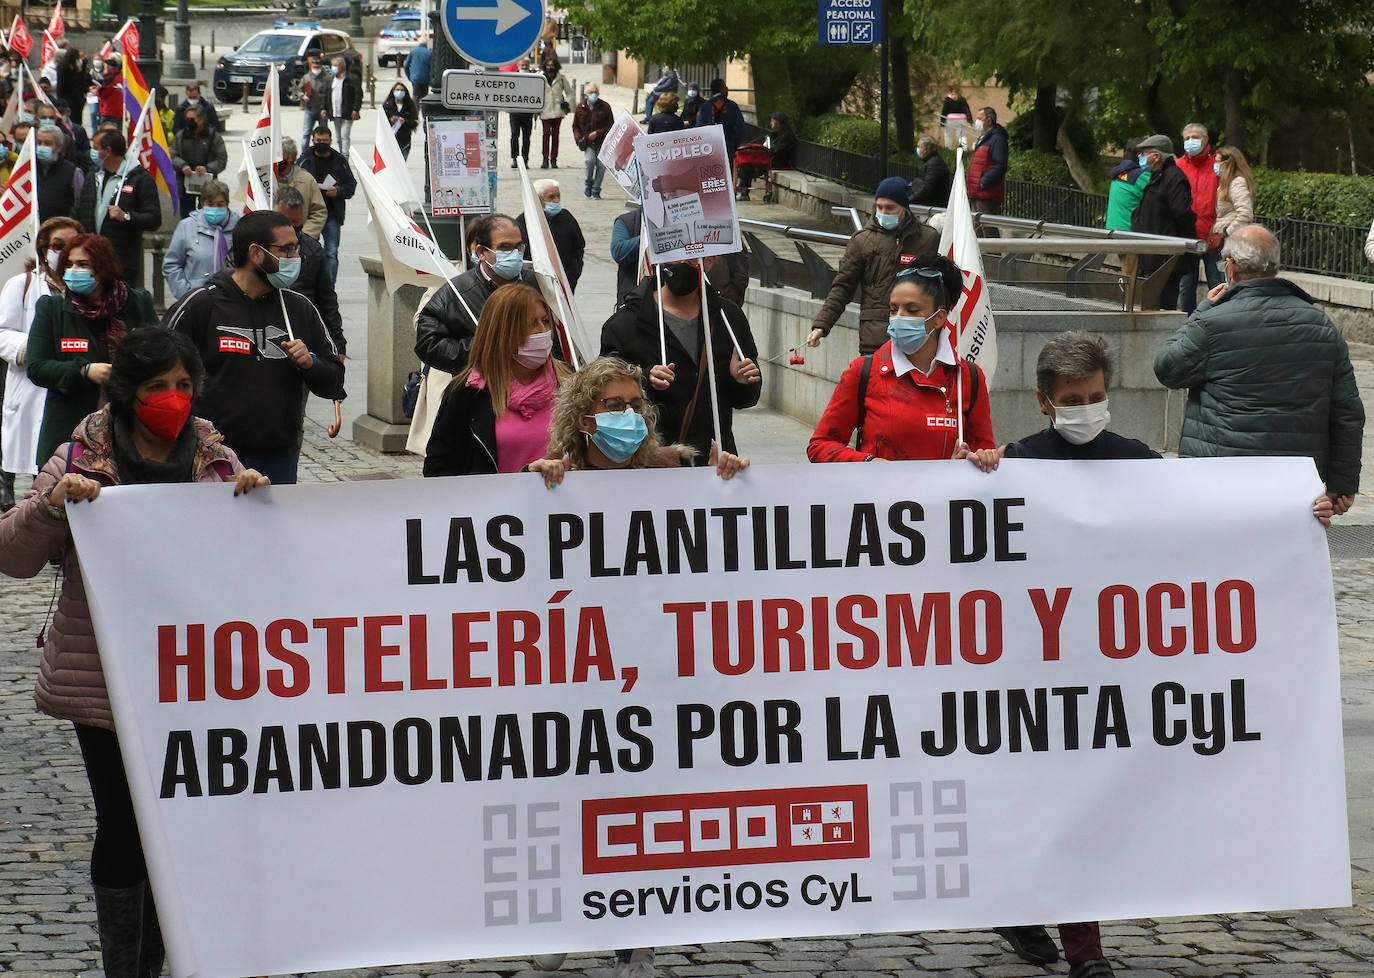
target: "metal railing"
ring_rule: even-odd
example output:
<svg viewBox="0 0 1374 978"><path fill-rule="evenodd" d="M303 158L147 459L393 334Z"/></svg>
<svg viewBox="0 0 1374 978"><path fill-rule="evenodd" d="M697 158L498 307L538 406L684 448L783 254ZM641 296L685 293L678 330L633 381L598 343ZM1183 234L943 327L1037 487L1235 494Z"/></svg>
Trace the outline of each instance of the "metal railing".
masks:
<svg viewBox="0 0 1374 978"><path fill-rule="evenodd" d="M1363 254L1368 227L1270 217L1260 214L1254 219L1278 235L1282 248L1282 267L1289 271L1332 276L1374 283L1374 269ZM1006 216L1084 227L1101 227L1105 222L1107 196L1072 188L1007 179L1003 211ZM871 191L883 176L900 176L913 181L919 174L919 167L893 161L881 167L876 156L869 156L798 139L796 169ZM745 141L760 141L768 134L762 128L750 125L746 127Z"/></svg>

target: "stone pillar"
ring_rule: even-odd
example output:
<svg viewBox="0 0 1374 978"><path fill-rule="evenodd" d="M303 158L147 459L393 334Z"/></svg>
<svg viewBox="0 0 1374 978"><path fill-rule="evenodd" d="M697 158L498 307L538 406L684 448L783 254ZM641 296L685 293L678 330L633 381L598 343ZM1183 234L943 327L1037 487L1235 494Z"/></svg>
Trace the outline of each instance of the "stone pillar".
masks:
<svg viewBox="0 0 1374 978"><path fill-rule="evenodd" d="M368 278L368 316L366 413L354 420L352 436L356 442L383 452L404 452L410 424L401 408L401 395L409 373L418 363L414 353L415 336L414 319L425 290L413 285L402 286L395 294L388 293L381 262L377 258L363 257L359 260Z"/></svg>

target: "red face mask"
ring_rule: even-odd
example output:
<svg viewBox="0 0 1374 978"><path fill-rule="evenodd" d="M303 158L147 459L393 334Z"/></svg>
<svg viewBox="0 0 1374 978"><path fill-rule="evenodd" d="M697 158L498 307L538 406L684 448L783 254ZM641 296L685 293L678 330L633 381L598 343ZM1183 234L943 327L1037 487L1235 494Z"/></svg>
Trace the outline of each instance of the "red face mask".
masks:
<svg viewBox="0 0 1374 978"><path fill-rule="evenodd" d="M179 390L167 390L152 395L146 399L138 402L136 410L137 417L154 436L164 441L173 441L178 437L191 413L191 395L187 392Z"/></svg>

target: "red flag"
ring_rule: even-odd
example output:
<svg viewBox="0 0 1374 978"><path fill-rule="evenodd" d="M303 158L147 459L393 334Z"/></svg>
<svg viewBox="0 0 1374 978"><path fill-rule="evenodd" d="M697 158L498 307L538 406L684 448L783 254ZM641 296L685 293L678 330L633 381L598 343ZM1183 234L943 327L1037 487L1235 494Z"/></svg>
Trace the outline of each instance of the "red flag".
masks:
<svg viewBox="0 0 1374 978"><path fill-rule="evenodd" d="M61 0L58 0L53 12L47 32L55 39L61 38L65 33L65 25L62 10L62 5Z"/></svg>
<svg viewBox="0 0 1374 978"><path fill-rule="evenodd" d="M40 72L46 70L52 60L56 55L58 49L56 37L52 34L50 30L45 30L42 35L40 62Z"/></svg>
<svg viewBox="0 0 1374 978"><path fill-rule="evenodd" d="M140 40L139 33L134 20L130 17L115 35L114 40L120 43L125 58L138 58Z"/></svg>
<svg viewBox="0 0 1374 978"><path fill-rule="evenodd" d="M33 40L21 16L16 16L14 24L10 34L9 43L10 48L16 51L24 58L28 58L33 46Z"/></svg>

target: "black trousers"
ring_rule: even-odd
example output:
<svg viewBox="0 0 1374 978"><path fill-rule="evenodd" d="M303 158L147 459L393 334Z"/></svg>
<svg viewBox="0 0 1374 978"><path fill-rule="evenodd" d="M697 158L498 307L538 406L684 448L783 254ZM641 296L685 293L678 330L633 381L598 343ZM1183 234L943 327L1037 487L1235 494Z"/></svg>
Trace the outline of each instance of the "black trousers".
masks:
<svg viewBox="0 0 1374 978"><path fill-rule="evenodd" d="M91 857L91 879L96 886L121 889L137 885L147 879L147 871L117 735L111 730L84 724L74 724L96 810L96 834Z"/></svg>
<svg viewBox="0 0 1374 978"><path fill-rule="evenodd" d="M511 126L510 149L512 162L519 155L528 165L533 124L536 116L530 113L511 113L509 117ZM519 148L523 137L523 151Z"/></svg>

